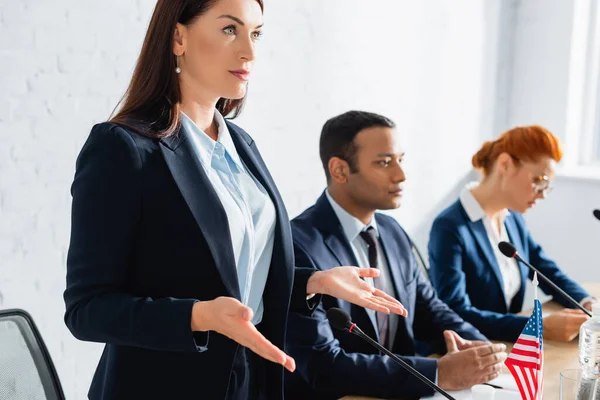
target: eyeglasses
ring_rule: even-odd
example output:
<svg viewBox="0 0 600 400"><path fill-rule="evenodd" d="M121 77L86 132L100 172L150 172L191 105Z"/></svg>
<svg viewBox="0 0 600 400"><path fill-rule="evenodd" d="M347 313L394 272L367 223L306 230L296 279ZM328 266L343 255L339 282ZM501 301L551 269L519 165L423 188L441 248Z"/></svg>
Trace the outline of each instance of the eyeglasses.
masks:
<svg viewBox="0 0 600 400"><path fill-rule="evenodd" d="M545 175L541 175L534 178L532 183L532 187L536 195L542 194L545 198L554 188L551 186L549 177Z"/></svg>
<svg viewBox="0 0 600 400"><path fill-rule="evenodd" d="M532 184L532 188L536 195L542 194L545 198L551 191L552 193L553 188L549 177L545 175L540 175L533 178ZM533 171L529 170L523 163L519 158L511 155L511 157L519 163L520 163L522 167L527 169L533 173Z"/></svg>

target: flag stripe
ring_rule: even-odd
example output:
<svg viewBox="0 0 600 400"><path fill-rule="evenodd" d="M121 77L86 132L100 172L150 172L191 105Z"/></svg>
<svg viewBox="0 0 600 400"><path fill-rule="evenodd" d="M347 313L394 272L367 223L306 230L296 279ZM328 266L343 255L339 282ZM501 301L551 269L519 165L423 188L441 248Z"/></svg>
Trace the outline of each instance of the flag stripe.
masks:
<svg viewBox="0 0 600 400"><path fill-rule="evenodd" d="M539 338L533 335L530 335L523 333L519 336L519 338L517 339L522 340L532 341L536 343L540 342L539 341Z"/></svg>
<svg viewBox="0 0 600 400"><path fill-rule="evenodd" d="M530 382L527 378L525 374L523 369L519 367L516 370L518 374L520 381L521 379L524 383L524 387L526 390L527 396L529 399L533 399L533 391L530 385Z"/></svg>
<svg viewBox="0 0 600 400"><path fill-rule="evenodd" d="M539 342L530 340L524 340L518 339L516 343L520 345L527 346L529 346L537 348L539 347Z"/></svg>
<svg viewBox="0 0 600 400"><path fill-rule="evenodd" d="M522 377L522 378L525 382L525 386L527 387L528 393L529 398L534 399L534 390L531 379L528 373L528 371L529 370L520 368L516 370L521 373Z"/></svg>
<svg viewBox="0 0 600 400"><path fill-rule="evenodd" d="M535 351L537 352L540 348L541 347L536 344L536 346L527 346L516 343L513 347L513 349L517 349L527 351Z"/></svg>
<svg viewBox="0 0 600 400"><path fill-rule="evenodd" d="M518 361L520 362L509 363L516 366L517 367L534 369L537 370L539 366L540 365L528 362ZM509 365L508 361L509 360L505 361L505 364Z"/></svg>
<svg viewBox="0 0 600 400"><path fill-rule="evenodd" d="M523 400L530 400L524 390L523 386L523 382L519 379L517 379L517 373L515 367L512 365L507 365L507 367L515 379L516 382L520 393Z"/></svg>
<svg viewBox="0 0 600 400"><path fill-rule="evenodd" d="M537 351L529 351L518 349L513 348L511 351L511 356L516 355L524 357L533 358L535 362L538 358L539 352Z"/></svg>
<svg viewBox="0 0 600 400"><path fill-rule="evenodd" d="M532 370L528 368L524 370L524 374L527 378L528 382L528 386L529 386L532 399L535 399L535 395L537 392L537 380L535 379L533 370Z"/></svg>
<svg viewBox="0 0 600 400"><path fill-rule="evenodd" d="M519 354L515 354L511 353L508 357L508 359L510 359L521 362L527 363L531 363L536 365L539 364L539 359L537 356L533 357L525 356Z"/></svg>

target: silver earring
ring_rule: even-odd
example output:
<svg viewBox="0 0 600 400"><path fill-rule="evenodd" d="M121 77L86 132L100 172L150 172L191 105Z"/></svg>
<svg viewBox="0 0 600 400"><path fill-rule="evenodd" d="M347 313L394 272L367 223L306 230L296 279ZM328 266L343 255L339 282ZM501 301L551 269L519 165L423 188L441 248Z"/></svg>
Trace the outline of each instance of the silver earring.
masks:
<svg viewBox="0 0 600 400"><path fill-rule="evenodd" d="M176 56L176 61L177 67L176 65L175 71L178 75L179 74L181 73L181 69L179 65L179 58L180 57Z"/></svg>

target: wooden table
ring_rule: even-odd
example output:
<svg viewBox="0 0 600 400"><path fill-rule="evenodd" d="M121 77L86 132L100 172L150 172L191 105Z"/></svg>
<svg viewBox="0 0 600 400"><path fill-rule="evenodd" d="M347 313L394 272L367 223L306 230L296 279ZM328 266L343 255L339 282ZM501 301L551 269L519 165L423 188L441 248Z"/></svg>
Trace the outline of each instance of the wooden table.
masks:
<svg viewBox="0 0 600 400"><path fill-rule="evenodd" d="M559 400L560 372L566 369L578 368L578 341L576 339L567 343L544 340L544 400ZM582 285L586 290L596 297L600 299L600 283L591 283ZM543 305L544 312L551 312L561 309L561 306L554 302L550 302ZM341 400L378 400L374 398L355 396L346 396ZM508 347L507 353L513 345L510 343L505 343ZM509 373L505 366L504 372ZM528 315L528 312L523 313Z"/></svg>

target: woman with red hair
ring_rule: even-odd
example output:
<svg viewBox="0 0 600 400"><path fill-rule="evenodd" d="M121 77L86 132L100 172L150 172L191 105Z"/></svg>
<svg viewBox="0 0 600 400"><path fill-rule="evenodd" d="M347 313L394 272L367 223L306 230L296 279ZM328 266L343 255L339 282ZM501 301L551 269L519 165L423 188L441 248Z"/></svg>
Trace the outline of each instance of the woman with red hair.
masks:
<svg viewBox="0 0 600 400"><path fill-rule="evenodd" d="M512 129L501 135L497 140L486 142L472 158L473 167L481 171L483 177L481 182L470 183L462 192L459 199L436 218L431 229L429 245L430 278L441 299L490 339L515 341L529 319L516 314L522 311L526 279L534 276L526 267L504 256L497 248L500 241L512 242L521 257L536 267L563 290L589 309L595 299L562 272L535 241L527 229L522 215L550 193L556 165L563 157L559 140L542 126L526 126ZM580 326L588 318L583 312L566 308L544 318L544 336L552 340L569 341L576 337ZM565 307L571 306L545 282L540 282L540 288Z"/></svg>

